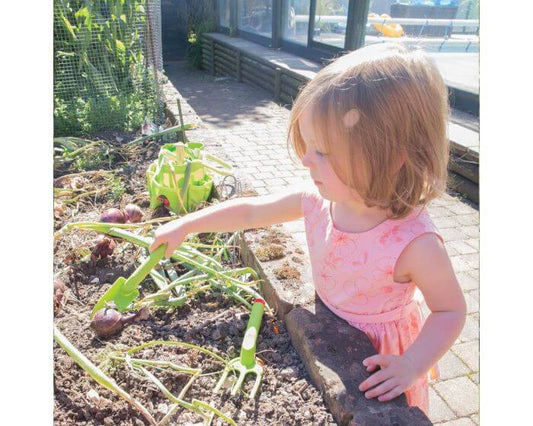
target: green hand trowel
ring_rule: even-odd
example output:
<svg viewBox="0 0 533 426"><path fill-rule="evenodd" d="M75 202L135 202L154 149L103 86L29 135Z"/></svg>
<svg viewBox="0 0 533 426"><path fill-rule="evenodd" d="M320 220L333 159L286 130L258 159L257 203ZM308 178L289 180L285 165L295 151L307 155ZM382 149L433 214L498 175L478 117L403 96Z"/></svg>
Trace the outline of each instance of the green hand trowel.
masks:
<svg viewBox="0 0 533 426"><path fill-rule="evenodd" d="M113 302L119 312L123 312L139 295L138 287L141 282L150 272L155 265L163 258L166 248L166 244L163 244L153 251L149 256L132 274L129 278L119 277L98 301L91 312L91 319L98 310L106 307L108 303Z"/></svg>

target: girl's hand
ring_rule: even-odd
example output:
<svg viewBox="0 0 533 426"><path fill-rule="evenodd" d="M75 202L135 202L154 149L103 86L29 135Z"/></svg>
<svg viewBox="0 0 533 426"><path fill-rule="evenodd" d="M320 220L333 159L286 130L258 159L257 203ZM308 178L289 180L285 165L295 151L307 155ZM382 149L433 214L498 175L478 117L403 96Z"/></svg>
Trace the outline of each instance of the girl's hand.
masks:
<svg viewBox="0 0 533 426"><path fill-rule="evenodd" d="M367 367L367 371L374 371L378 366L382 369L373 374L359 385L359 390L365 393L367 399L378 397L378 400L384 402L395 398L408 389L414 384L419 375L412 361L404 355L400 356L396 355L382 355L378 354L367 358L363 361L363 365Z"/></svg>
<svg viewBox="0 0 533 426"><path fill-rule="evenodd" d="M148 249L150 253L162 244L167 244L167 248L164 256L169 259L176 247L182 244L189 232L186 230L185 223L183 220L178 219L168 223L160 227L156 230L154 240Z"/></svg>

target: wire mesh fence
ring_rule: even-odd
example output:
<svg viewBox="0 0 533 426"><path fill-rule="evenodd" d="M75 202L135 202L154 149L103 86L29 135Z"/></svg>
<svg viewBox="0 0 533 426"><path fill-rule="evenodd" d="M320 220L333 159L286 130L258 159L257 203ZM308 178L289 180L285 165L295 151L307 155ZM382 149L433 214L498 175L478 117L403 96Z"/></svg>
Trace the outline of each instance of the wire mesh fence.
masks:
<svg viewBox="0 0 533 426"><path fill-rule="evenodd" d="M102 130L115 130L130 131L138 129L146 119L157 123L163 119L163 104L159 86L162 72L161 11L160 0L54 0L54 135L89 135Z"/></svg>

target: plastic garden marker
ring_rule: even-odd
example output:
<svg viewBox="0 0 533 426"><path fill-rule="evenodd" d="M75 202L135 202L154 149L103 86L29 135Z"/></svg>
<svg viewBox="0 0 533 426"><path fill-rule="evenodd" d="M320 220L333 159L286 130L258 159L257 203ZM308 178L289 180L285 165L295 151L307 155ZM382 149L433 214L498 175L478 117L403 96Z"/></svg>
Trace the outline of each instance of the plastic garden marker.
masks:
<svg viewBox="0 0 533 426"><path fill-rule="evenodd" d="M117 310L122 313L140 294L137 287L159 261L163 258L167 244L163 244L151 253L149 257L135 270L129 278L119 277L99 300L94 307L91 314L91 319L97 311L105 307L107 303L114 302Z"/></svg>
<svg viewBox="0 0 533 426"><path fill-rule="evenodd" d="M255 396L261 383L263 372L262 366L256 362L255 351L256 353L256 344L264 310L265 303L264 299L256 298L254 302L241 348L240 357L229 361L213 392L218 392L226 380L230 371L237 371L239 374L237 381L233 386L231 390L231 395L234 396L242 386L246 375L253 372L256 376L256 380L249 396L252 400Z"/></svg>

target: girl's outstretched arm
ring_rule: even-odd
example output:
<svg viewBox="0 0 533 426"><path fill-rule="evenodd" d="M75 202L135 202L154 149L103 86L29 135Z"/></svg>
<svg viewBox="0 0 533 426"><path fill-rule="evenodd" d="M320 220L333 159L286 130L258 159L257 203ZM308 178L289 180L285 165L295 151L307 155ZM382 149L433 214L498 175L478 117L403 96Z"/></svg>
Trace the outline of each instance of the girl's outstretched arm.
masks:
<svg viewBox="0 0 533 426"><path fill-rule="evenodd" d="M426 303L431 311L419 335L409 348L401 356L393 355L376 355L366 358L363 362L368 371L373 371L380 365L380 370L372 375L360 384L359 389L364 392L367 398L377 397L381 401L387 401L394 398L412 386L417 379L425 374L446 352L452 345L462 330L466 315L466 305L463 293L455 276L451 263L444 246L435 234L423 234L412 242L404 251L398 261L396 268L406 272L412 281L416 283L424 295Z"/></svg>
<svg viewBox="0 0 533 426"><path fill-rule="evenodd" d="M265 196L241 198L226 201L183 216L158 228L155 234L155 238L149 250L151 252L165 242L168 246L164 256L170 257L175 248L181 244L188 234L202 232L230 232L261 227L293 220L300 218L303 214L301 210L301 197L303 190L300 186L291 188L279 193Z"/></svg>

